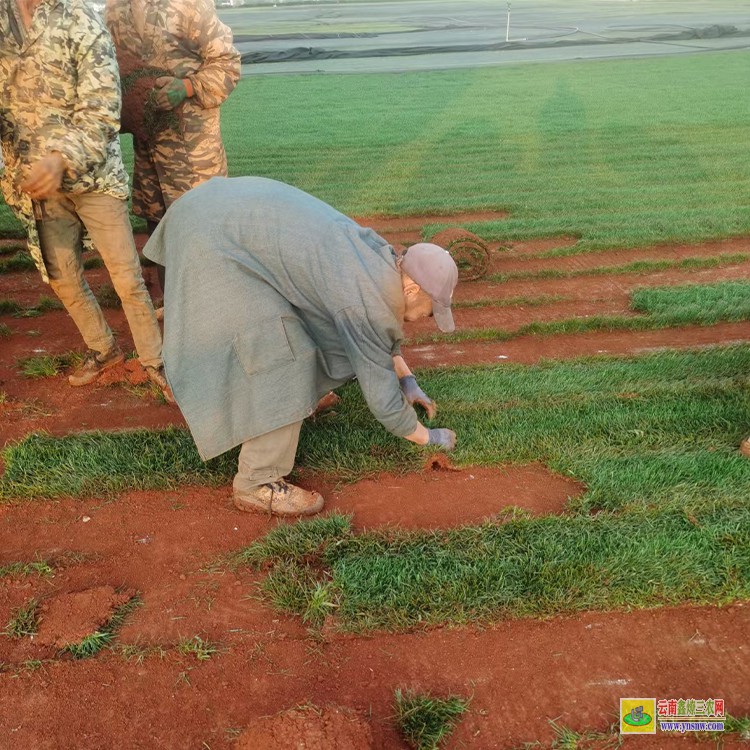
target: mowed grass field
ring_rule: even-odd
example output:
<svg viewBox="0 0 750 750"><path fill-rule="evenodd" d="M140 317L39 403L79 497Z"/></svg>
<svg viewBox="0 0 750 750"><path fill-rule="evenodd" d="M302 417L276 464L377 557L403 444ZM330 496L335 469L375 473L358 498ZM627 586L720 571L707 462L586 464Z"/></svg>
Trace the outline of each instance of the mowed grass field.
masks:
<svg viewBox="0 0 750 750"><path fill-rule="evenodd" d="M506 209L512 215L504 222L480 227L485 238L516 239L567 234L582 238L578 250L679 240L692 241L750 233L750 120L747 116L746 86L750 62L743 52L655 59L507 66L483 69L409 74L264 76L244 78L223 108L223 131L232 175L261 175L289 182L354 215L440 213L479 208ZM0 234L19 231L4 205L0 214ZM132 161L128 136L122 138L127 161Z"/></svg>
<svg viewBox="0 0 750 750"><path fill-rule="evenodd" d="M742 52L658 59L515 66L445 72L379 75L246 78L224 107L223 126L233 175L255 174L276 178L299 186L350 214L442 212L481 208L508 209L511 219L481 229L485 238L514 239L565 234L579 235L586 247L606 247L737 235L750 232L750 127L744 90L750 64Z"/></svg>

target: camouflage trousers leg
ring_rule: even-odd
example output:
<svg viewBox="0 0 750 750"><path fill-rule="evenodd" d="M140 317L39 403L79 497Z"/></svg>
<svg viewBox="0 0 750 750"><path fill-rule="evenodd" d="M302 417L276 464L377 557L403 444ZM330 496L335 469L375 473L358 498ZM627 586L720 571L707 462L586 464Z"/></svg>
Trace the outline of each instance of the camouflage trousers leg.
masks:
<svg viewBox="0 0 750 750"><path fill-rule="evenodd" d="M293 470L302 422L300 421L246 441L242 445L238 462L238 472L234 478L233 487L235 493L245 494L262 485L280 480Z"/></svg>

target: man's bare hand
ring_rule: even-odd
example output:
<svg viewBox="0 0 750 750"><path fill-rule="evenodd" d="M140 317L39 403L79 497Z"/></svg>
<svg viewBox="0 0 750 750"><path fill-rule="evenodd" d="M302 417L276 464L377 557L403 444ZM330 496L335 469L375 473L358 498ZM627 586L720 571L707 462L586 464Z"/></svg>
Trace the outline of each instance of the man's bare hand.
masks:
<svg viewBox="0 0 750 750"><path fill-rule="evenodd" d="M33 200L42 200L50 197L60 190L66 165L64 158L59 152L52 152L41 158L33 164L26 178L20 185L21 190L27 193Z"/></svg>

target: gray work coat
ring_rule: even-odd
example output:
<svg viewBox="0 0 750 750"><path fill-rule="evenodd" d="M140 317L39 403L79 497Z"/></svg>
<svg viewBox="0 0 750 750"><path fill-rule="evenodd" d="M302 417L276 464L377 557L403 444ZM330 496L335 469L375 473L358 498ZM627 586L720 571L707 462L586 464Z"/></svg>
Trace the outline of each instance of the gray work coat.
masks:
<svg viewBox="0 0 750 750"><path fill-rule="evenodd" d="M143 251L147 258L166 266L164 334L164 355L167 377L204 461L254 437L309 417L322 395L356 376L372 414L393 434L403 437L417 429L417 413L403 398L392 361L402 341L403 291L392 247L372 230L364 228L320 200L283 183L257 177L214 178L183 195L169 209Z"/></svg>

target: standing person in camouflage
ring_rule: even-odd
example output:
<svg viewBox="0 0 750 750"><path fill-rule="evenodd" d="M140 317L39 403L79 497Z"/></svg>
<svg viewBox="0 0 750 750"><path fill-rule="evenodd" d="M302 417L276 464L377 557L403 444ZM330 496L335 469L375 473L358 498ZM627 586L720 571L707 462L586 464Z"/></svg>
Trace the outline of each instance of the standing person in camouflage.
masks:
<svg viewBox="0 0 750 750"><path fill-rule="evenodd" d="M140 359L151 380L171 399L163 369L160 331L142 274L127 214L128 180L122 161L118 137L120 98L118 71L112 42L102 19L86 0L3 0L0 10L0 131L5 168L2 178L3 197L27 229L29 249L42 276L64 304L90 350L81 367L69 377L70 385L79 386L93 382L107 368L125 359L83 275L81 253L83 234L88 234L102 256L127 318Z"/></svg>
<svg viewBox="0 0 750 750"><path fill-rule="evenodd" d="M235 87L240 75L240 54L234 47L231 30L218 19L213 0L108 0L106 19L115 43L122 76L132 75L133 60L139 61L144 69L165 71L170 74L157 78L154 96L157 110L174 112L173 124L158 131L147 141L134 137L133 212L146 220L150 235L169 206L183 193L214 176L227 176L227 160L221 136L219 108ZM159 273L163 287L163 271Z"/></svg>

